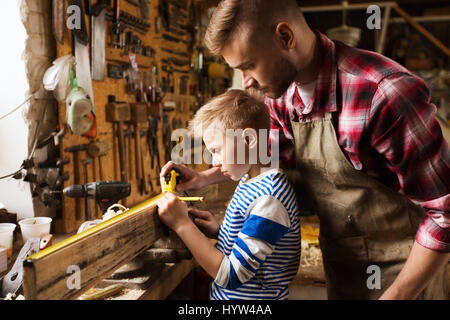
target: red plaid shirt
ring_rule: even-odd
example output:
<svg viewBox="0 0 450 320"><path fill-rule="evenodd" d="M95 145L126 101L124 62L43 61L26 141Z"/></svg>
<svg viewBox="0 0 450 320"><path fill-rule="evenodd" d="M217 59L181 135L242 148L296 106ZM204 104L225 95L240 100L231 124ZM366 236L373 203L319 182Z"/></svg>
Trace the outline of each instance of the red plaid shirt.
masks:
<svg viewBox="0 0 450 320"><path fill-rule="evenodd" d="M322 118L326 112L338 112L337 131L339 144L341 148L356 169L374 177L390 188L403 194L413 202L423 207L428 215L416 234L416 241L425 247L442 252L450 252L450 197L449 193L450 173L450 152L439 125L434 116L437 107L430 103L429 91L424 81L399 64L385 57L373 52L352 48L331 40L316 30L321 47L322 63L311 107L305 107L298 92L297 85L293 83L282 97L275 99L265 98L271 113L272 130L279 129L280 160L285 167L295 167L295 158L292 129L290 119L293 114L300 123ZM338 110L337 99L341 100L342 108Z"/></svg>

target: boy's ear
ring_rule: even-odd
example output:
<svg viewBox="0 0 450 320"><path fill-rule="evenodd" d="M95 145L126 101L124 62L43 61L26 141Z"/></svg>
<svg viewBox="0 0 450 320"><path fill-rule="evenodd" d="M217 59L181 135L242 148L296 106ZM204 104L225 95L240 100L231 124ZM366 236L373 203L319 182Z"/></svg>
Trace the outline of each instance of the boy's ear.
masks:
<svg viewBox="0 0 450 320"><path fill-rule="evenodd" d="M252 128L245 128L242 133L242 137L246 144L251 149L256 147L258 142L258 136L256 130Z"/></svg>

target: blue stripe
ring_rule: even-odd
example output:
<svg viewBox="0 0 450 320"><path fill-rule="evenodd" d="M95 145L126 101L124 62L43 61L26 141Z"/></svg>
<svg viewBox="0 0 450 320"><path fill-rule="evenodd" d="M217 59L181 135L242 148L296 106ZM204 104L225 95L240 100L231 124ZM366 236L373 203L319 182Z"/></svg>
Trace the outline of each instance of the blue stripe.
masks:
<svg viewBox="0 0 450 320"><path fill-rule="evenodd" d="M232 253L237 259L243 267L254 274L258 270L255 270L236 248L233 248Z"/></svg>
<svg viewBox="0 0 450 320"><path fill-rule="evenodd" d="M283 235L289 231L288 228L271 220L251 214L242 228L241 232L248 236L257 238L267 242L274 245L281 239Z"/></svg>
<svg viewBox="0 0 450 320"><path fill-rule="evenodd" d="M242 239L238 237L236 240L235 244L241 249L245 252L246 252L248 256L255 260L260 264L264 263L263 262L262 260L254 256L250 250L247 245Z"/></svg>
<svg viewBox="0 0 450 320"><path fill-rule="evenodd" d="M232 290L236 289L242 285L242 284L238 278L236 273L231 262L229 262L230 264L230 276L229 281L226 287L228 289Z"/></svg>

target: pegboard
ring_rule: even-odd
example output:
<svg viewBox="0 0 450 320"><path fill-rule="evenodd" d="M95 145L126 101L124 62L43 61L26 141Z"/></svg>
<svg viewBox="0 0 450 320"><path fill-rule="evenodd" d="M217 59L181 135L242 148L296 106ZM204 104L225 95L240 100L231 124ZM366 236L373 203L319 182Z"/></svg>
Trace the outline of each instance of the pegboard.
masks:
<svg viewBox="0 0 450 320"><path fill-rule="evenodd" d="M100 158L104 175L103 180L108 181L115 180L120 182L120 170L117 131L116 125L106 121L105 109L108 102L108 95L114 95L117 101L122 101L128 103L136 103L136 95L128 93L125 80L107 77L107 63L129 63L129 57L119 50L109 47L109 32L112 22L106 21L106 50L105 77L104 81L92 81L95 106L95 111L97 127L97 135L96 139L108 142L111 148L107 155ZM150 0L150 19L145 21L151 23L151 27L145 35L135 32L142 40L144 46L152 46L154 53L152 57L136 55L140 71L148 71L155 65L159 66L160 78L167 77L167 72L162 70L163 60L169 57L191 61L191 55L188 51L188 44L183 42L177 43L168 41L162 37L163 32L168 34L162 25L160 34L156 33L155 24L158 14L159 0ZM162 105L175 103L174 111L164 112L171 127L173 118L180 119L184 128L198 107L197 97L193 95L190 89L193 85L198 85L198 74L189 67L185 67L186 73L173 73L173 80L174 92L165 94ZM130 207L148 199L161 192L159 184L159 172L150 166L150 157L148 144L145 136L141 139L146 174L150 176L155 190L146 194L140 194L138 182L135 171L136 162L133 138L129 139L127 147L129 158L129 180L132 190L131 195L127 198L126 205ZM73 233L86 220L84 199L77 200L63 196L61 215L55 219L55 233ZM60 152L61 158L68 158L72 161L64 167L64 171L70 174L70 179L64 182L64 187L75 184L73 154L64 150L69 147L88 143L93 141L85 137L75 135L69 130L65 137L60 141ZM161 107L149 104L148 109L152 115L161 117L158 123L158 143L161 167L166 163L165 146L172 141L163 140L164 125L161 112ZM72 32L65 27L63 45L57 43L57 57L68 55L74 55ZM87 167L88 171L88 182L100 181L99 159L93 159L93 163ZM120 4L120 9L125 12L140 17L140 9L126 1L122 0ZM84 184L83 167L81 161L90 157L86 151L80 151L79 156L79 181ZM59 126L66 126L66 108L65 103L59 103ZM101 219L102 214L93 200L91 200L92 219ZM187 77L187 95L180 95L180 83L182 75ZM174 51L189 53L189 58L182 58L162 50L164 48ZM86 15L85 19L89 36L91 24L90 16ZM140 130L148 130L148 122L143 122ZM125 124L123 129L133 131L133 125ZM203 170L207 168L207 164L200 166L195 166L195 170ZM188 32L185 40L191 41L191 36ZM69 4L65 1L65 9Z"/></svg>

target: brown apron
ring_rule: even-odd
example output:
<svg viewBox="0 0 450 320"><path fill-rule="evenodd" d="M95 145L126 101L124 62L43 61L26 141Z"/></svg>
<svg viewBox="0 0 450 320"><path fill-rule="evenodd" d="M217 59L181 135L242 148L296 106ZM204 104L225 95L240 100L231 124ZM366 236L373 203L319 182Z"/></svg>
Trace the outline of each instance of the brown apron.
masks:
<svg viewBox="0 0 450 320"><path fill-rule="evenodd" d="M320 245L322 252L329 299L377 299L394 281L409 256L419 226L426 216L424 210L399 193L394 191L370 176L355 169L345 156L339 146L332 120L331 113L327 113L324 119L305 123L291 121L295 140L295 148L298 170L287 172L297 191L300 210L313 208L320 221ZM446 267L432 281L419 297L421 299L447 299L447 286ZM370 265L379 266L381 273L381 289L369 289L366 281L373 273L367 271Z"/></svg>

